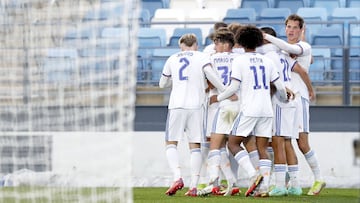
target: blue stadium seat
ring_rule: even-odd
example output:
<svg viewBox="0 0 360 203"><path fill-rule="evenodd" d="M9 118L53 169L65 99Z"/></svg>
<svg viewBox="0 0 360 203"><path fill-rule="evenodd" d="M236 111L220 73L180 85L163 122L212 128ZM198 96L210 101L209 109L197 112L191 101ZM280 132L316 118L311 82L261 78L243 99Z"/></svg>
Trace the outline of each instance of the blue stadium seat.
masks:
<svg viewBox="0 0 360 203"><path fill-rule="evenodd" d="M101 33L101 28L97 28L91 27L90 28L72 29L66 32L62 40L62 46L67 47L78 48L91 46L91 41L99 37Z"/></svg>
<svg viewBox="0 0 360 203"><path fill-rule="evenodd" d="M350 82L360 82L360 49L358 48L350 48L349 51L349 57L348 61L349 67L349 76ZM342 80L343 78L343 72L344 67L343 60L348 60L344 58L344 54L342 49L338 49L333 55L332 53L332 63L333 79L336 80Z"/></svg>
<svg viewBox="0 0 360 203"><path fill-rule="evenodd" d="M284 27L284 23L287 17L291 14L291 10L288 8L264 8L260 14L258 18L258 21L264 21L259 26L272 24L270 25L278 32Z"/></svg>
<svg viewBox="0 0 360 203"><path fill-rule="evenodd" d="M41 67L44 73L44 81L50 83L70 83L74 82L78 68L77 66L78 54L76 49L68 48L52 48L47 50L47 55L43 59L41 63Z"/></svg>
<svg viewBox="0 0 360 203"><path fill-rule="evenodd" d="M197 37L199 45L200 46L202 46L203 39L202 38L202 30L199 28L175 28L173 33L171 37L170 36L169 45L171 47L178 47L178 41L182 35L186 34L187 33L194 33Z"/></svg>
<svg viewBox="0 0 360 203"><path fill-rule="evenodd" d="M303 8L299 8L296 14L297 14L303 18L306 23L307 30L312 30L310 31L315 32L319 29L323 27L327 27L327 25L322 23L326 23L328 19L328 14L326 9L325 8L305 7L301 7Z"/></svg>
<svg viewBox="0 0 360 203"><path fill-rule="evenodd" d="M169 8L168 1L162 0L141 0L141 5L143 9L148 9L150 14L150 19L152 19L154 15L156 10L160 8Z"/></svg>
<svg viewBox="0 0 360 203"><path fill-rule="evenodd" d="M267 8L271 8L273 7L272 2L271 0L242 0L240 8L254 8L256 12L256 13L260 14L262 10L262 9Z"/></svg>
<svg viewBox="0 0 360 203"><path fill-rule="evenodd" d="M155 49L153 52L150 65L151 69L151 81L154 83L158 83L163 69L165 63L169 56L180 51L180 49L178 48L163 48L159 49Z"/></svg>
<svg viewBox="0 0 360 203"><path fill-rule="evenodd" d="M345 0L346 2L346 3L345 7L350 8L360 8L360 1L358 0Z"/></svg>
<svg viewBox="0 0 360 203"><path fill-rule="evenodd" d="M290 9L292 14L296 13L298 9L298 8L303 7L309 7L308 1L306 0L274 0L274 8L288 8Z"/></svg>
<svg viewBox="0 0 360 203"><path fill-rule="evenodd" d="M98 8L88 11L83 18L83 21L103 21L111 19L120 21L120 20L123 16L123 12L124 6L122 3L118 3L110 2L108 3L104 3Z"/></svg>
<svg viewBox="0 0 360 203"><path fill-rule="evenodd" d="M116 80L116 74L111 80L109 77L116 68L120 68L115 66L116 61L119 59L119 49L115 49L100 47L95 47L91 49L81 49L79 52L80 57L84 59L80 65L80 72L82 80L88 80L89 83L103 84L112 83Z"/></svg>
<svg viewBox="0 0 360 203"><path fill-rule="evenodd" d="M152 47L153 48L160 47L164 47L167 45L166 41L167 41L166 37L166 33L165 29L159 28L140 28L138 34L139 46L140 48L144 48L144 47L148 48Z"/></svg>
<svg viewBox="0 0 360 203"><path fill-rule="evenodd" d="M129 29L126 27L107 27L102 30L100 39L97 40L97 44L95 44L99 47L114 49L118 49L127 48L127 42L129 39Z"/></svg>
<svg viewBox="0 0 360 203"><path fill-rule="evenodd" d="M342 4L341 0L312 0L312 4L309 6L314 7L325 8L327 11L328 15L330 15L336 7L337 8L343 7L346 6Z"/></svg>
<svg viewBox="0 0 360 203"><path fill-rule="evenodd" d="M257 14L254 8L239 8L237 9L228 9L226 13L224 19L223 17L223 22L227 23L228 24L234 22L240 23L244 23L255 22L257 19Z"/></svg>
<svg viewBox="0 0 360 203"><path fill-rule="evenodd" d="M338 47L339 46L343 46L343 34L342 30L335 28L329 27L325 27L323 28L322 28L313 33L312 34L311 44L314 46L328 46L334 48Z"/></svg>
<svg viewBox="0 0 360 203"><path fill-rule="evenodd" d="M314 60L310 67L309 71L309 75L312 82L317 83L321 83L332 78L330 78L331 66L331 52L330 48L314 48L316 47L312 48L312 55Z"/></svg>

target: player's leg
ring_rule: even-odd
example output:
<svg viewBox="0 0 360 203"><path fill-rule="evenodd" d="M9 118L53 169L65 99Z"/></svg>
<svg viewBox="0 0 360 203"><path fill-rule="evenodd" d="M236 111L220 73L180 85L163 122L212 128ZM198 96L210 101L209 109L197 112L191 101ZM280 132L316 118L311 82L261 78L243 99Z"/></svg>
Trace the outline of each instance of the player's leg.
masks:
<svg viewBox="0 0 360 203"><path fill-rule="evenodd" d="M176 192L184 187L184 185L180 168L179 157L177 146L179 138L182 137L184 130L180 130L184 128L185 123L181 115L184 113L180 110L176 109L169 109L167 120L167 127L165 135L166 148L165 151L167 160L170 168L173 174L173 183L165 193L165 194L170 196L176 194Z"/></svg>
<svg viewBox="0 0 360 203"><path fill-rule="evenodd" d="M228 147L230 152L232 153L240 168L247 172L249 179L250 177L249 187L245 193L245 196L251 196L255 190L260 184L263 178L257 171L251 162L248 152L243 148L242 149L241 144L245 139L252 131L256 123L256 119L251 117L246 117L241 114L236 117L234 124L231 134L234 134L229 136L228 143ZM240 135L242 134L247 136Z"/></svg>
<svg viewBox="0 0 360 203"><path fill-rule="evenodd" d="M285 142L285 138L282 136L276 135L272 137L272 148L274 152L274 172L273 170L275 181L275 186L269 193L270 196L282 196L287 195L287 191L285 183L286 167L286 163Z"/></svg>
<svg viewBox="0 0 360 203"><path fill-rule="evenodd" d="M314 182L308 193L308 195L318 195L321 191L326 185L321 173L320 167L315 151L310 147L309 140L308 136L309 136L309 101L301 97L300 100L301 101L298 106L299 108L299 120L301 128L297 142L300 150L304 155L306 160L314 175Z"/></svg>
<svg viewBox="0 0 360 203"><path fill-rule="evenodd" d="M291 139L286 139L285 142L285 147L287 159L288 169L289 179L288 190L288 194L291 195L300 195L302 194L302 190L299 183L299 176L298 178L299 170L298 161L297 156L293 147L293 145Z"/></svg>
<svg viewBox="0 0 360 203"><path fill-rule="evenodd" d="M262 118L258 118L257 117L258 121L254 129L254 132L256 136L256 145L258 150L259 156L259 169L260 173L263 177L263 181L260 186L258 192L259 196L267 196L269 191L270 177L270 175L272 164L271 160L270 160L267 152L268 142L272 134L273 121L272 118L266 117Z"/></svg>
<svg viewBox="0 0 360 203"><path fill-rule="evenodd" d="M187 128L186 129L186 134L188 139L190 151L190 171L191 179L189 187L189 191L184 195L193 196L197 196L197 186L199 181L201 168L202 164L202 158L201 154L200 143L202 142L204 135L204 127L200 127L198 126L202 126L203 120L203 114L202 109L197 109L193 110L187 110L188 112L186 123Z"/></svg>

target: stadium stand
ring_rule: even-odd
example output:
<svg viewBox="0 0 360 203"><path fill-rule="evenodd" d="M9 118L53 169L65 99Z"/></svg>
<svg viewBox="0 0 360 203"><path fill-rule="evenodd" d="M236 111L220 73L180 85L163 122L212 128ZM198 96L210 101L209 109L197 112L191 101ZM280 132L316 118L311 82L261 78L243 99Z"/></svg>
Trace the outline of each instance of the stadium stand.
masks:
<svg viewBox="0 0 360 203"><path fill-rule="evenodd" d="M150 27L150 23L151 21L150 17L150 13L148 9L146 9L142 8L140 12L139 19L140 27Z"/></svg>
<svg viewBox="0 0 360 203"><path fill-rule="evenodd" d="M302 7L298 9L296 14L297 14L302 17L303 17L304 21L306 22L307 30L310 30L312 32L316 32L319 28L326 27L327 27L327 24L326 24L328 16L327 10L324 8L306 7Z"/></svg>
<svg viewBox="0 0 360 203"><path fill-rule="evenodd" d="M154 49L151 60L150 64L151 66L151 80L153 84L158 84L158 82L160 78L162 70L166 61L168 57L175 53L180 51L180 49L178 48L157 48L159 49Z"/></svg>
<svg viewBox="0 0 360 203"><path fill-rule="evenodd" d="M358 0L345 0L346 2L346 4L345 4L347 8L360 8L360 1Z"/></svg>
<svg viewBox="0 0 360 203"><path fill-rule="evenodd" d="M296 13L298 9L298 8L303 7L309 7L309 2L306 0L274 0L274 8L289 8L291 11L291 13Z"/></svg>
<svg viewBox="0 0 360 203"><path fill-rule="evenodd" d="M182 9L163 8L165 9L157 9L155 12L154 16L151 20L151 27L154 28L162 28L166 30L166 39L170 38L175 28L184 28L185 14L184 10Z"/></svg>
<svg viewBox="0 0 360 203"><path fill-rule="evenodd" d="M62 48L51 48L47 50L47 55L43 59L41 64L41 68L44 73L44 78L45 82L50 83L58 84L59 83L71 83L73 77L74 78L78 68L77 66L78 54L76 49L66 48Z"/></svg>
<svg viewBox="0 0 360 203"><path fill-rule="evenodd" d="M318 48L314 47L313 49L312 47L313 62L310 67L309 71L309 75L311 80L314 84L318 84L322 85L326 83L323 83L331 79L330 77L331 65L331 53L330 48Z"/></svg>
<svg viewBox="0 0 360 203"><path fill-rule="evenodd" d="M236 9L228 9L223 19L224 22L228 24L233 22L244 23L255 22L257 19L257 14L254 8L238 8Z"/></svg>
<svg viewBox="0 0 360 203"><path fill-rule="evenodd" d="M181 9L185 10L198 8L202 8L202 6L198 4L197 0L171 0L170 3L170 8L175 9Z"/></svg>
<svg viewBox="0 0 360 203"><path fill-rule="evenodd" d="M233 0L220 0L222 1L216 0L205 0L204 3L205 8L212 9L216 9L217 11L217 12L221 13L220 17L223 18L227 10L230 9L238 8L240 6L238 5L234 5L234 4Z"/></svg>
<svg viewBox="0 0 360 203"><path fill-rule="evenodd" d="M261 21L261 23L257 25L260 26L270 25L274 28L276 32L279 32L284 26L284 22L289 15L291 14L291 10L288 8L264 8L261 12L258 18L258 21Z"/></svg>
<svg viewBox="0 0 360 203"><path fill-rule="evenodd" d="M273 7L272 2L271 0L242 0L240 8L254 8L257 13L260 14L262 10L262 9L267 8L271 8Z"/></svg>
<svg viewBox="0 0 360 203"><path fill-rule="evenodd" d="M207 36L209 32L213 27L214 22L216 22L222 20L222 17L218 14L216 9L192 9L186 17L186 27L191 28L197 27L201 29L203 34L203 38L204 40Z"/></svg>
<svg viewBox="0 0 360 203"><path fill-rule="evenodd" d="M325 8L327 11L328 15L330 15L336 7L337 8L343 7L345 6L342 2L342 0L312 0L312 4L311 7L316 7Z"/></svg>
<svg viewBox="0 0 360 203"><path fill-rule="evenodd" d="M183 34L190 33L194 33L197 37L200 44L198 45L201 46L202 46L203 40L202 36L203 38L202 30L199 28L175 28L173 33L170 38L168 47L174 47L178 48L178 41Z"/></svg>
<svg viewBox="0 0 360 203"><path fill-rule="evenodd" d="M141 0L141 5L143 9L148 9L150 13L150 19L152 19L154 15L156 10L162 8L169 8L169 4L168 1L164 0Z"/></svg>

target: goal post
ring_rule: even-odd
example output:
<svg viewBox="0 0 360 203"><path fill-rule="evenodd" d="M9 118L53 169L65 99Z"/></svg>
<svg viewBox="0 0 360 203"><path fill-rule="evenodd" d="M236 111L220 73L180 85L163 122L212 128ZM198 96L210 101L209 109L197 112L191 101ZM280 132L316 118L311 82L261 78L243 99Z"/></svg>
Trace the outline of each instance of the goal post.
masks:
<svg viewBox="0 0 360 203"><path fill-rule="evenodd" d="M54 0L12 1L0 0L0 32L2 36L0 40L0 189L0 202L61 202L65 200L69 202L132 202L131 173L132 134L134 127L136 87L136 61L139 0Z"/></svg>

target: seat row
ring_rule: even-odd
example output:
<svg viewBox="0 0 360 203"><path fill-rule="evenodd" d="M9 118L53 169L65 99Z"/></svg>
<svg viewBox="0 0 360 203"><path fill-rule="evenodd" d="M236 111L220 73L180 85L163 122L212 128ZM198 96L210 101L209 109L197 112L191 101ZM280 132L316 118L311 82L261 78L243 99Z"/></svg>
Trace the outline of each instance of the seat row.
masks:
<svg viewBox="0 0 360 203"><path fill-rule="evenodd" d="M267 8L289 8L293 14L298 8L303 7L321 7L326 9L330 14L335 8L344 7L349 8L360 7L360 2L357 0L224 0L220 1L216 0L205 0L201 1L197 0L141 0L142 8L149 9L151 19L154 16L156 9L163 8L179 9L183 9L187 10L190 8L215 8L219 11L222 12L228 9L241 8L254 8L257 13L261 13L262 9Z"/></svg>

